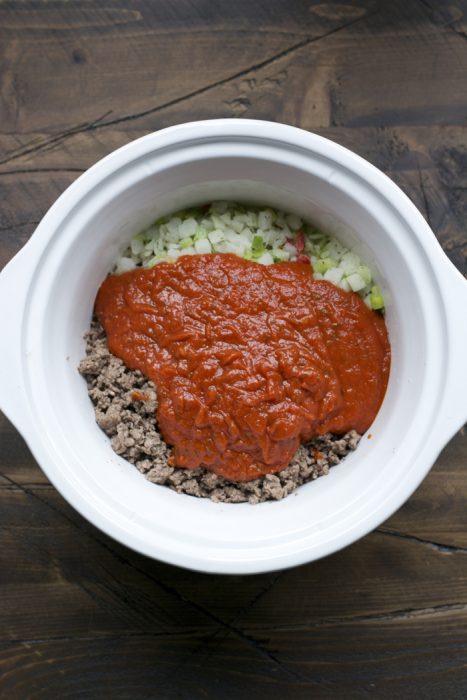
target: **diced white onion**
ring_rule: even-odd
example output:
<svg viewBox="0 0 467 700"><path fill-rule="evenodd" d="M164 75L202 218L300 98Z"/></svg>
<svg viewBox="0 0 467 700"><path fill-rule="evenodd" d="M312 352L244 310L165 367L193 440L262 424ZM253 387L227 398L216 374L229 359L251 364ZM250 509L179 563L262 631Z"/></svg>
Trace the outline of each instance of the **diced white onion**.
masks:
<svg viewBox="0 0 467 700"><path fill-rule="evenodd" d="M198 227L197 221L193 218L189 218L182 222L179 227L179 234L181 238L185 238L193 236L196 231Z"/></svg>
<svg viewBox="0 0 467 700"><path fill-rule="evenodd" d="M346 279L351 288L353 292L358 292L366 287L365 281L362 278L358 273L354 273L346 277Z"/></svg>
<svg viewBox="0 0 467 700"><path fill-rule="evenodd" d="M194 242L194 250L199 254L207 254L212 252L211 244L209 240L205 238Z"/></svg>
<svg viewBox="0 0 467 700"><path fill-rule="evenodd" d="M211 244L214 245L224 240L224 233L221 231L217 229L214 230L208 233L208 238Z"/></svg>
<svg viewBox="0 0 467 700"><path fill-rule="evenodd" d="M143 241L141 239L135 238L131 241L131 242L130 246L132 255L136 256L140 254L144 251L145 246Z"/></svg>
<svg viewBox="0 0 467 700"><path fill-rule="evenodd" d="M345 272L339 267L335 267L328 270L324 273L324 279L337 285L341 280Z"/></svg>
<svg viewBox="0 0 467 700"><path fill-rule="evenodd" d="M269 265L274 263L274 259L270 252L266 252L257 259L256 262L257 262L264 265Z"/></svg>
<svg viewBox="0 0 467 700"><path fill-rule="evenodd" d="M343 269L345 274L347 275L356 271L360 264L360 258L356 255L350 251L343 255L339 266Z"/></svg>
<svg viewBox="0 0 467 700"><path fill-rule="evenodd" d="M338 287L346 291L351 291L351 288L349 283L346 278L342 278L342 280L338 283Z"/></svg>
<svg viewBox="0 0 467 700"><path fill-rule="evenodd" d="M116 269L116 273L119 274L129 271L135 268L136 264L135 260L127 257L121 257L117 263Z"/></svg>
<svg viewBox="0 0 467 700"><path fill-rule="evenodd" d="M267 208L262 209L248 208L226 202L215 202L208 207L177 213L158 221L132 238L127 248L115 262L114 271L117 275L132 270L138 266L150 268L164 261L172 262L184 255L219 253L231 253L265 265L286 261L296 261L299 255L305 254L311 262L310 271L316 281L324 279L347 291L356 291L370 308L380 309L382 304L382 293L373 280L371 269L363 262L357 254L347 248L338 240L303 222L299 216ZM300 244L298 252L295 240L299 232L305 234L304 249Z"/></svg>

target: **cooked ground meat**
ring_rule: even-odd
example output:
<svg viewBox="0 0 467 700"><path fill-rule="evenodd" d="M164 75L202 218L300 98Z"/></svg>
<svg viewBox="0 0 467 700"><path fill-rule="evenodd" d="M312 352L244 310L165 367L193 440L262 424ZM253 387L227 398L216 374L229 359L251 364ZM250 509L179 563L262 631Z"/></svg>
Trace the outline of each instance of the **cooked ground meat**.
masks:
<svg viewBox="0 0 467 700"><path fill-rule="evenodd" d="M79 370L87 382L89 395L94 405L96 420L101 429L110 437L113 450L138 468L149 481L192 496L208 498L216 502L243 503L255 504L269 500L279 500L290 494L301 485L328 473L330 468L340 462L349 452L357 447L361 436L354 430L341 437L328 434L317 438L299 448L288 467L276 474L271 474L249 482L232 482L205 469L193 470L169 466L167 461L171 451L160 435L155 418L157 399L155 386L145 378L141 372L128 369L122 361L109 352L104 331L97 321L93 320L90 330L86 337L86 356L79 365Z"/></svg>

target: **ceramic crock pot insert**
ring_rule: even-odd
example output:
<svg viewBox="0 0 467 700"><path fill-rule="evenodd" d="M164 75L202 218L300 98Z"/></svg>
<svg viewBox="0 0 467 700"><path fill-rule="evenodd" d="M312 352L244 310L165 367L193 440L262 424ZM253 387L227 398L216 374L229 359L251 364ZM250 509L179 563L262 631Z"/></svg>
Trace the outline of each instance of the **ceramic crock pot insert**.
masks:
<svg viewBox="0 0 467 700"><path fill-rule="evenodd" d="M92 167L63 194L42 221L31 240L0 275L0 307L6 322L8 342L1 350L0 388L2 408L23 434L43 470L70 503L103 531L139 551L166 561L206 571L242 573L274 569L315 559L343 547L377 526L404 502L428 471L442 447L466 419L467 285L444 255L425 221L403 193L384 175L354 154L320 137L281 125L243 120L219 120L172 127L129 144ZM283 501L252 506L245 504L220 504L179 494L147 482L134 467L113 453L108 440L96 425L85 385L76 368L84 352L83 332L87 329L97 288L130 236L159 217L176 209L222 198L279 207L300 214L340 237L371 264L387 298L387 318L392 348L392 369L387 395L377 418L357 450L326 477L304 486Z"/></svg>

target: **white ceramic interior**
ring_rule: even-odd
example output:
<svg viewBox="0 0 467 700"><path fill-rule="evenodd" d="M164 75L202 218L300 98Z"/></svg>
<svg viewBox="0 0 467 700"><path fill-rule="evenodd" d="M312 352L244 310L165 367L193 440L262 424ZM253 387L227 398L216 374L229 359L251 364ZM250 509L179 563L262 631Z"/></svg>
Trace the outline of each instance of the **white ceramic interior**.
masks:
<svg viewBox="0 0 467 700"><path fill-rule="evenodd" d="M0 274L0 308L7 337L0 350L0 406L20 430L47 476L75 508L102 530L124 544L157 559L206 572L251 573L290 566L322 557L352 542L379 525L403 503L423 479L444 445L467 418L467 327L466 320L467 285L442 252L431 230L414 206L390 180L365 161L330 141L288 126L249 120L215 120L172 127L131 143L102 160L79 178L50 209L28 244ZM179 494L147 482L134 467L113 453L108 440L94 422L93 410L77 366L84 353L83 333L87 329L97 288L131 235L158 217L182 207L217 199L227 199L280 207L312 220L350 244L371 264L387 299L387 318L392 348L392 365L388 391L381 410L358 449L326 477L304 486L283 501L252 506L245 504L216 504Z"/></svg>

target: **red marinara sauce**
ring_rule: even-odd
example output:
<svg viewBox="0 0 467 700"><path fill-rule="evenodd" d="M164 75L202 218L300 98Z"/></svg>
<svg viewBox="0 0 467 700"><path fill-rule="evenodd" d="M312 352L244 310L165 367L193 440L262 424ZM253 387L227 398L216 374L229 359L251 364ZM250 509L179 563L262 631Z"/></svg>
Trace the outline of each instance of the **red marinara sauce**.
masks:
<svg viewBox="0 0 467 700"><path fill-rule="evenodd" d="M116 276L108 276L99 289L96 302L97 316L106 331L109 349L132 369L139 369L158 386L158 424L166 442L174 446L172 464L187 468L203 467L234 481L248 480L286 468L300 443L325 432L365 431L374 419L386 391L390 362L390 348L383 316L368 309L357 294L346 292L325 281L313 281L309 264L290 262L264 266L230 254L182 256L174 263L161 263L151 269L138 269Z"/></svg>

